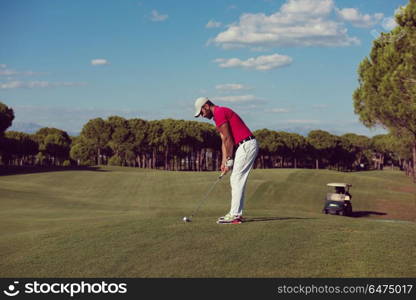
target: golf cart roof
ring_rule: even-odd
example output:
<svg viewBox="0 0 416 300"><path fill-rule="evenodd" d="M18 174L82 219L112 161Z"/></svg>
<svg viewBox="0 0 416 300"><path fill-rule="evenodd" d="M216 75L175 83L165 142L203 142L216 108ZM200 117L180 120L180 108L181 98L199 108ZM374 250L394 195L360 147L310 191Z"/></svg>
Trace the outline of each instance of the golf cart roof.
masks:
<svg viewBox="0 0 416 300"><path fill-rule="evenodd" d="M352 184L344 183L328 183L327 186L332 187L342 187L347 188L352 187Z"/></svg>

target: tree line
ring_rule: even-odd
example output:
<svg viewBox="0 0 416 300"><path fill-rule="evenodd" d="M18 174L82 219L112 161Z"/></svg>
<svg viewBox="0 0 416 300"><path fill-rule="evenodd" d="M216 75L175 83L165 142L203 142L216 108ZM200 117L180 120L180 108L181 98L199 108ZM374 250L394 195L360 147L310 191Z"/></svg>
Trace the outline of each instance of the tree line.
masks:
<svg viewBox="0 0 416 300"><path fill-rule="evenodd" d="M33 134L5 130L11 125L14 118L13 110L0 102L0 155L2 165L27 166L68 166L113 165L169 170L207 171L219 170L221 161L221 139L215 127L210 123L169 119L149 121L141 119L127 119L117 116L112 116L106 119L98 118L88 121L83 127L79 136L69 136L65 131L55 128L42 128ZM338 136L322 130L313 130L305 137L300 134L264 129L253 131L259 143L260 150L254 168L324 168L342 171L348 171L368 169L382 169L384 165L398 166L410 175L413 167L411 147L404 144L395 135L377 135L372 138L351 133Z"/></svg>

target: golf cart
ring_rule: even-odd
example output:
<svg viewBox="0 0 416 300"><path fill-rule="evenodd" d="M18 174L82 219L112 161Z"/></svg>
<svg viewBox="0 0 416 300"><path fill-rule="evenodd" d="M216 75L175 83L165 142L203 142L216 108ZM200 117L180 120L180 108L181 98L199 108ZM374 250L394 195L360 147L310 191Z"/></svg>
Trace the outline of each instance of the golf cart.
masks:
<svg viewBox="0 0 416 300"><path fill-rule="evenodd" d="M325 204L323 209L323 213L328 214L333 214L345 216L352 216L351 194L349 193L349 189L353 185L345 183L328 183L327 186L331 188L331 191L327 193L325 200Z"/></svg>

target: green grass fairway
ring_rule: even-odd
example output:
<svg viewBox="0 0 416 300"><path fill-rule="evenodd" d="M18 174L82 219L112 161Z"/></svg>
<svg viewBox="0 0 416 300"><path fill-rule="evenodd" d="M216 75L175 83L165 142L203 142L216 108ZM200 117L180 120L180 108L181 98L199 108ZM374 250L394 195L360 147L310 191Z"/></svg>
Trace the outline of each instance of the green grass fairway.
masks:
<svg viewBox="0 0 416 300"><path fill-rule="evenodd" d="M237 225L218 225L214 221L229 210L230 202L229 174L219 183L192 223L182 223L182 216L189 216L216 178L218 173L169 172L128 168L107 167L95 170L75 170L3 175L0 179L0 277L416 277L416 185L399 171L373 171L357 173L342 173L324 170L303 170L285 169L252 171L247 188L245 216L252 221ZM321 213L327 182L347 182L353 184L352 188L354 217L326 215Z"/></svg>

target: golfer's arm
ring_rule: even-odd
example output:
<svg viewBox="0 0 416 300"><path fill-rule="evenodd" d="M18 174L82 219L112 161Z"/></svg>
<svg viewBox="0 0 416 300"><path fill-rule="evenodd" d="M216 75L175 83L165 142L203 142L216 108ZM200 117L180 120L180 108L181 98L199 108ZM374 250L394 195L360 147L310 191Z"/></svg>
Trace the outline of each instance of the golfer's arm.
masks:
<svg viewBox="0 0 416 300"><path fill-rule="evenodd" d="M229 126L227 122L219 126L219 130L222 141L222 163L225 163L227 157L232 157L234 148L233 138L232 138Z"/></svg>
<svg viewBox="0 0 416 300"><path fill-rule="evenodd" d="M222 164L225 164L226 162L227 153L226 148L224 141L223 139L222 144Z"/></svg>

